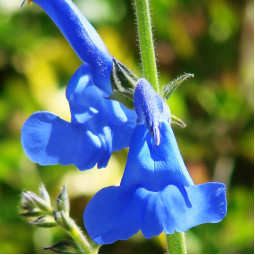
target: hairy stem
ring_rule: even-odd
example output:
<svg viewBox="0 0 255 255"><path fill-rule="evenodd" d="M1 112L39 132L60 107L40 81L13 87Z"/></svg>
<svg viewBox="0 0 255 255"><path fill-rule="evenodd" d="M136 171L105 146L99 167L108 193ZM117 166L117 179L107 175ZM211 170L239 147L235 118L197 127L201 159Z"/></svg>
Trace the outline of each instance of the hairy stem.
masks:
<svg viewBox="0 0 255 255"><path fill-rule="evenodd" d="M147 0L135 0L137 17L138 31L140 45L141 57L142 59L143 75L150 83L153 87L155 91L159 93L159 89L158 82L156 62L153 42L152 31L150 16L149 5L149 1Z"/></svg>
<svg viewBox="0 0 255 255"><path fill-rule="evenodd" d="M151 21L150 17L149 0L135 0L136 11L137 17L138 31L140 46L141 55L142 61L143 75L150 83L153 87L156 92L159 93L158 79L156 62L154 49L152 32ZM168 253L177 254L182 254L186 253L186 249L184 233L179 233L177 232L171 235L166 235Z"/></svg>
<svg viewBox="0 0 255 255"><path fill-rule="evenodd" d="M167 234L166 236L167 246L168 254L186 254L187 252L186 250L185 235L184 233L175 232L175 233L171 235Z"/></svg>
<svg viewBox="0 0 255 255"><path fill-rule="evenodd" d="M80 228L77 226L73 219L70 218L67 214L62 211L61 212L57 212L57 217L55 216L57 218L57 222L59 225L60 226L65 229L67 233L71 236L74 241L79 248L82 254L92 254L97 253L100 246L95 244L96 245L92 245L84 235Z"/></svg>

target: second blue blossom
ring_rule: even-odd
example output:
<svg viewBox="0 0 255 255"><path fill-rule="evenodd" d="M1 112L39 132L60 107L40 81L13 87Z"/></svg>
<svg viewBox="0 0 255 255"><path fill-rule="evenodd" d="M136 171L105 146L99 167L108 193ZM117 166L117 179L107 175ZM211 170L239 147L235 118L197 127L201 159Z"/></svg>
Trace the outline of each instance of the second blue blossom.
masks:
<svg viewBox="0 0 255 255"><path fill-rule="evenodd" d="M94 28L80 12L71 0L33 0L32 2L40 5L55 23L66 38L83 63L70 80L66 90L66 97L69 103L71 114L71 122L67 122L52 113L43 111L34 113L24 124L22 130L21 139L24 150L27 156L34 162L44 165L60 164L65 165L73 164L81 170L89 169L96 165L100 168L106 166L113 151L119 150L129 146L131 135L135 125L135 112L127 108L118 102L107 99L113 92L111 86L110 76L113 68L113 59L106 47Z"/></svg>

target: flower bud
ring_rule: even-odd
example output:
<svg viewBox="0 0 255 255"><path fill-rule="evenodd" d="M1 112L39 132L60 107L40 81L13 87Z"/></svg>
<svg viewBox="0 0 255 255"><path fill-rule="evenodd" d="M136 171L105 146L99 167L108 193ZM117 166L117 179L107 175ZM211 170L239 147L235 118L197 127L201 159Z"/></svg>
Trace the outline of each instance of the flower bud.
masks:
<svg viewBox="0 0 255 255"><path fill-rule="evenodd" d="M77 246L76 246L74 242L67 240L62 240L53 245L49 247L45 247L44 250L49 250L54 252L58 254L76 254L81 253L81 252Z"/></svg>
<svg viewBox="0 0 255 255"><path fill-rule="evenodd" d="M130 109L134 109L133 98L134 89L138 80L138 79L135 74L134 74L124 65L117 60L113 58L113 66L111 74L111 82L113 93L108 99L117 100L128 108Z"/></svg>
<svg viewBox="0 0 255 255"><path fill-rule="evenodd" d="M57 210L59 211L63 211L68 215L69 215L70 207L70 203L68 194L65 186L63 186L62 190L59 195L57 199Z"/></svg>
<svg viewBox="0 0 255 255"><path fill-rule="evenodd" d="M37 207L44 211L52 213L52 209L50 205L43 199L36 194L32 192L28 191L27 193Z"/></svg>
<svg viewBox="0 0 255 255"><path fill-rule="evenodd" d="M57 226L57 224L54 219L55 218L49 215L46 215L42 216L36 219L35 221L27 223L30 225L32 225L40 227L48 228Z"/></svg>

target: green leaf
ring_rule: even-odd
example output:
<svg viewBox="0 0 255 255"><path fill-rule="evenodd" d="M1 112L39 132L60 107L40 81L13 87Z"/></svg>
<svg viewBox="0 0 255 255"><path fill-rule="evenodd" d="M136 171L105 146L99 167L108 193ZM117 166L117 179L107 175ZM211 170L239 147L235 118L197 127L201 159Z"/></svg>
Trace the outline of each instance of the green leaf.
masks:
<svg viewBox="0 0 255 255"><path fill-rule="evenodd" d="M44 247L44 250L48 250L61 254L80 254L81 252L77 246L76 246L74 242L67 240L62 240L53 245L49 247Z"/></svg>
<svg viewBox="0 0 255 255"><path fill-rule="evenodd" d="M59 195L57 199L57 203L56 201L57 206L57 210L59 211L63 211L68 215L69 215L70 207L70 203L68 194L65 186L63 186L62 190Z"/></svg>
<svg viewBox="0 0 255 255"><path fill-rule="evenodd" d="M191 77L195 77L194 76L193 74L184 74L180 76L174 80L169 84L163 86L161 93L162 97L166 98L168 100L169 98L176 89L186 80Z"/></svg>
<svg viewBox="0 0 255 255"><path fill-rule="evenodd" d="M36 226L40 227L49 228L57 226L57 222L56 224L54 217L49 215L46 215L42 216L36 219L35 221L27 223L30 225Z"/></svg>

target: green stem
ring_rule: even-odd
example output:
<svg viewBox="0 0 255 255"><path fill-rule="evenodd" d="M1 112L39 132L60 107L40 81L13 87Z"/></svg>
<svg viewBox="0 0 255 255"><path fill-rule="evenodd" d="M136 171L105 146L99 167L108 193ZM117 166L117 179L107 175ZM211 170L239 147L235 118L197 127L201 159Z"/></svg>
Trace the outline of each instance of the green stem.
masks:
<svg viewBox="0 0 255 255"><path fill-rule="evenodd" d="M166 236L167 246L168 254L185 254L187 253L186 249L185 238L185 234L183 233L175 232L175 233L171 235L167 234Z"/></svg>
<svg viewBox="0 0 255 255"><path fill-rule="evenodd" d="M159 93L159 89L158 82L156 62L152 35L151 21L150 19L149 4L148 0L135 0L136 6L137 20L138 28L138 32L140 44L140 48L142 61L143 71L143 75L150 83L153 87L155 91Z"/></svg>
<svg viewBox="0 0 255 255"><path fill-rule="evenodd" d="M70 231L68 231L70 235L73 239L83 254L94 253L91 249L91 248L88 242L85 238L83 234L79 228L78 228L75 223L74 226Z"/></svg>
<svg viewBox="0 0 255 255"><path fill-rule="evenodd" d="M61 227L65 229L65 230L72 238L76 244L79 248L82 254L93 254L98 253L98 249L101 247L99 245L90 243L84 235L80 228L76 225L75 221L68 216L67 214L62 211L61 212L57 212L57 222Z"/></svg>
<svg viewBox="0 0 255 255"><path fill-rule="evenodd" d="M80 228L77 226L73 219L72 219L66 214L62 212L61 211L62 217L62 222L63 222L62 226L69 234L73 239L83 254L93 254L98 252L99 246L96 247L98 248L96 251L96 248L91 246L91 245L84 235Z"/></svg>
<svg viewBox="0 0 255 255"><path fill-rule="evenodd" d="M151 24L149 6L149 0L135 0L136 8L137 19L139 40L140 44L141 57L142 59L143 75L150 83L153 87L155 91L159 93L159 89L157 71L156 61L155 57L153 41ZM177 232L172 235L166 235L168 252L175 254L182 254L186 253L186 249L184 233L177 233Z"/></svg>

